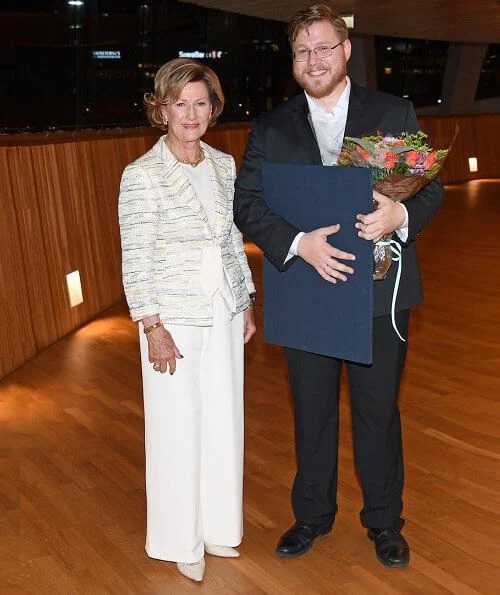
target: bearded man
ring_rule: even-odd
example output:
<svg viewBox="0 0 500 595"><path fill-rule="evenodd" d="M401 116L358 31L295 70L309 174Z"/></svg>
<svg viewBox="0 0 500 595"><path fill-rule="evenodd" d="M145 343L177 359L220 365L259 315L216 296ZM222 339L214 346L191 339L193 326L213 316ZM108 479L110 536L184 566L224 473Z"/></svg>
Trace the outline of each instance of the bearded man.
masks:
<svg viewBox="0 0 500 595"><path fill-rule="evenodd" d="M316 538L331 532L337 510L338 403L341 369L345 362L350 391L355 462L363 493L362 523L374 544L378 561L389 567L407 566L410 556L409 547L401 532L404 522L402 518L403 464L400 416L397 401L407 348L392 329L390 312L397 267L391 267L385 280L374 281L373 312L373 364L366 365L288 348L285 352L295 410L295 435L298 467L292 490L292 505L296 522L281 538L276 549L278 556L295 557L307 553ZM266 204L262 183L262 165L265 161L298 164L336 165L344 136L360 136L378 131L385 133L416 132L419 128L413 107L408 101L356 85L347 77L347 63L352 52L346 25L338 13L321 3L301 11L290 22L288 31L292 51L294 78L305 91L258 118L254 123L235 189L234 220L242 232L262 249L266 258L280 271L285 271L298 258L304 259L329 283L348 282L355 269L355 256L328 242L326 237L339 231L336 224L304 233L273 212ZM414 240L441 204L444 190L436 179L402 205L375 191L376 211L357 215L358 236L375 243L385 234L395 232L402 247L403 267L396 308L396 325L407 338L410 308L422 300L422 290Z"/></svg>

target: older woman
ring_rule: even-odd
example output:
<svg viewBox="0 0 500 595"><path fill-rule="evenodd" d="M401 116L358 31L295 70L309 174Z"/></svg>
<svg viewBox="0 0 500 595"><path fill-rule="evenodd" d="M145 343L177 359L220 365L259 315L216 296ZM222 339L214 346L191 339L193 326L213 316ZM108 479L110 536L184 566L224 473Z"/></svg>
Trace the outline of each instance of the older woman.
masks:
<svg viewBox="0 0 500 595"><path fill-rule="evenodd" d="M155 76L155 92L144 97L150 124L168 131L148 152L126 167L120 183L119 214L123 260L123 282L132 320L139 321L145 419L147 517L146 551L150 557L175 562L181 574L201 582L205 569L204 553L237 558L242 531L243 419L243 346L256 331L251 307L255 290L240 234L232 220L235 171L234 159L199 140L221 113L225 100L217 77L210 68L188 59L175 59L162 66Z"/></svg>

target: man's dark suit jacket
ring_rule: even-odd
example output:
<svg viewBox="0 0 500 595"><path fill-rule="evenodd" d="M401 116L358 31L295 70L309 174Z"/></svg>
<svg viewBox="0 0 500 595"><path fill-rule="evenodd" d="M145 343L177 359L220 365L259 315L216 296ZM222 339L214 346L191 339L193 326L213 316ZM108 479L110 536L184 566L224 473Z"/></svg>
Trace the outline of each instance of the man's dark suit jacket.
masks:
<svg viewBox="0 0 500 595"><path fill-rule="evenodd" d="M284 263L292 242L299 230L271 211L266 205L262 184L262 163L266 161L279 163L302 164L322 164L320 152L308 119L308 106L305 94L301 94L258 117L254 123L242 165L235 185L234 218L236 224L243 233L260 247L268 259L278 270L283 271L296 259L291 259ZM390 95L352 84L350 96L345 135L357 137L377 132L397 134L404 131L415 132L419 130L417 118L410 102ZM430 220L441 204L443 197L443 189L439 180L435 180L405 202L409 218L408 240L403 245L403 259L402 274L396 307L397 311L409 308L424 299L414 241L417 235ZM392 297L397 267L393 264L385 280L374 281L374 317L390 313Z"/></svg>

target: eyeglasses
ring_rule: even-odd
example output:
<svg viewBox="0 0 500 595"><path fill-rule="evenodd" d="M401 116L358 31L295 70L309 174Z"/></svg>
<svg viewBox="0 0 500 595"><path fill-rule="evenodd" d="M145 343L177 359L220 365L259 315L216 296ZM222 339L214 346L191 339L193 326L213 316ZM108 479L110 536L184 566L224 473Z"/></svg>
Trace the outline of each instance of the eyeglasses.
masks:
<svg viewBox="0 0 500 595"><path fill-rule="evenodd" d="M343 43L342 41L333 46L320 46L316 48L310 49L300 49L292 52L293 57L296 62L306 61L309 59L311 52L314 52L317 58L326 58L331 56L334 49Z"/></svg>

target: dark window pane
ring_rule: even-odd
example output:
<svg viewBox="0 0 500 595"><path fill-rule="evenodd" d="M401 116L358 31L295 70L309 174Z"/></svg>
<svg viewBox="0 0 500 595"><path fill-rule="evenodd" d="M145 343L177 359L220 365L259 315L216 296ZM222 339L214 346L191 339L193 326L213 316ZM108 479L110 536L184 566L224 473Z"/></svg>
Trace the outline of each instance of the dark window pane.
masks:
<svg viewBox="0 0 500 595"><path fill-rule="evenodd" d="M215 70L221 80L226 97L226 106L220 121L249 120L297 92L291 72L290 54L284 24L205 8L169 0L72 0L8 0L0 3L0 89L3 99L0 109L0 120L2 128L37 129L71 126L130 125L146 123L143 107L143 94L153 89L154 74L163 63L182 54L196 56Z"/></svg>
<svg viewBox="0 0 500 595"><path fill-rule="evenodd" d="M375 43L377 78L377 86L380 90L398 96L408 98L417 107L436 105L440 100L446 63L449 42L434 41L415 39L395 38L375 36Z"/></svg>
<svg viewBox="0 0 500 595"><path fill-rule="evenodd" d="M476 94L476 100L485 99L495 97L500 97L500 44L491 44L485 57Z"/></svg>

